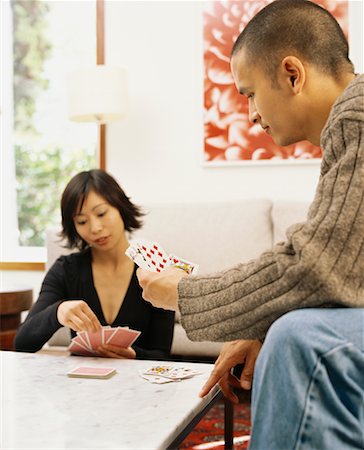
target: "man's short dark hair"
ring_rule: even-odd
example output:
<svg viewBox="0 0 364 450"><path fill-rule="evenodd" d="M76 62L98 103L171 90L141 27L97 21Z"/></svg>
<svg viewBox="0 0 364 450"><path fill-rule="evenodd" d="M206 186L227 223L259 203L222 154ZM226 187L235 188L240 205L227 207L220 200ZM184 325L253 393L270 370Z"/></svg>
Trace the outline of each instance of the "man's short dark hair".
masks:
<svg viewBox="0 0 364 450"><path fill-rule="evenodd" d="M337 21L327 10L312 2L305 0L276 0L265 7L248 23L237 39L232 50L232 57L243 48L250 64L259 65L272 80L276 81L276 74L279 64L285 56L295 56L313 65L326 74L331 76L335 79L339 79L344 72L353 72L353 65L349 58L348 44L344 34Z"/></svg>
<svg viewBox="0 0 364 450"><path fill-rule="evenodd" d="M141 217L144 215L139 207L133 204L113 177L103 170L93 169L93 170L81 172L74 176L67 185L63 193L61 200L62 229L61 236L67 239L67 248L77 248L83 251L88 245L77 233L74 223L74 216L81 211L84 202L87 196L90 192L94 192L101 196L112 206L118 210L124 222L125 230L131 232L134 230L139 229L142 225Z"/></svg>

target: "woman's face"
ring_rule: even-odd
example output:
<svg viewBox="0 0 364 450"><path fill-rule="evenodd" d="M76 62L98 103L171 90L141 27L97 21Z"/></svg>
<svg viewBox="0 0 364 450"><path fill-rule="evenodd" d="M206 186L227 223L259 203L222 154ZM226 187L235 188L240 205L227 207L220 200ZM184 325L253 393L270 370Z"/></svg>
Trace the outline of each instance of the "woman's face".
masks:
<svg viewBox="0 0 364 450"><path fill-rule="evenodd" d="M118 209L109 204L101 195L91 191L84 200L81 211L78 211L73 218L76 230L80 237L95 249L103 251L110 250L122 242L127 241L125 233L124 223Z"/></svg>

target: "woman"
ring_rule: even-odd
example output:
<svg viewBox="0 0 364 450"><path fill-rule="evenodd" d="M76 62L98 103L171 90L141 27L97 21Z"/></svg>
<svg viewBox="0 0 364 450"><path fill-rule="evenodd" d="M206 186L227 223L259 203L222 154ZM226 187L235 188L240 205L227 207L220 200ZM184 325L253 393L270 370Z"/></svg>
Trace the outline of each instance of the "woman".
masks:
<svg viewBox="0 0 364 450"><path fill-rule="evenodd" d="M73 177L64 190L61 201L62 225L62 237L66 239L69 248L77 248L79 252L59 257L46 275L38 298L18 332L15 339L15 348L19 351L35 352L39 350L61 326L70 327L72 336L78 331L97 331L103 326L109 325L113 327L124 326L140 331L141 335L131 347L125 349L111 345L103 345L98 350L103 356L117 358L133 358L164 359L168 358L172 342L174 322L174 313L154 307L142 298L142 292L136 277L136 265L124 254L129 245L126 232L131 232L142 226L140 209L132 203L114 179L103 170L91 170L86 172L82 172Z"/></svg>

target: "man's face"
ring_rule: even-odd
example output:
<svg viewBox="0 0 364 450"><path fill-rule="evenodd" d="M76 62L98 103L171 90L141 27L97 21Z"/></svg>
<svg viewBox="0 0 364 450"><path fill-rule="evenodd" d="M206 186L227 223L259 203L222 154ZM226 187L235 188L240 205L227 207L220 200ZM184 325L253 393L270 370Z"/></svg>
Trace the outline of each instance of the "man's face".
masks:
<svg viewBox="0 0 364 450"><path fill-rule="evenodd" d="M264 130L272 137L276 144L286 146L302 140L306 139L304 132L304 122L300 114L300 101L292 92L289 85L289 76L286 80L284 74L278 70L277 81L278 85L273 87L272 81L263 71L258 65L249 64L242 48L238 53L234 55L231 61L231 66L232 72L236 86L239 92L248 98L249 108L249 120L253 123L259 123Z"/></svg>

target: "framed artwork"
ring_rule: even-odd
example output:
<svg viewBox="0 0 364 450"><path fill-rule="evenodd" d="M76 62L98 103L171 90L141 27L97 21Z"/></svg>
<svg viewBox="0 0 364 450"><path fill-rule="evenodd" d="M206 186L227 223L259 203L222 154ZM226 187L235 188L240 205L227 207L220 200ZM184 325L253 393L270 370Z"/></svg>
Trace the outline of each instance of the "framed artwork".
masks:
<svg viewBox="0 0 364 450"><path fill-rule="evenodd" d="M215 166L250 164L260 164L264 163L273 164L319 162L322 156L321 149L306 141L285 147L278 146L273 141L262 129L259 124L251 124L248 119L248 104L246 99L237 92L230 69L230 53L234 42L244 27L258 11L273 0L209 1L204 4L203 16L204 50L204 166ZM319 0L319 4L330 11L340 24L346 36L348 36L348 1Z"/></svg>

